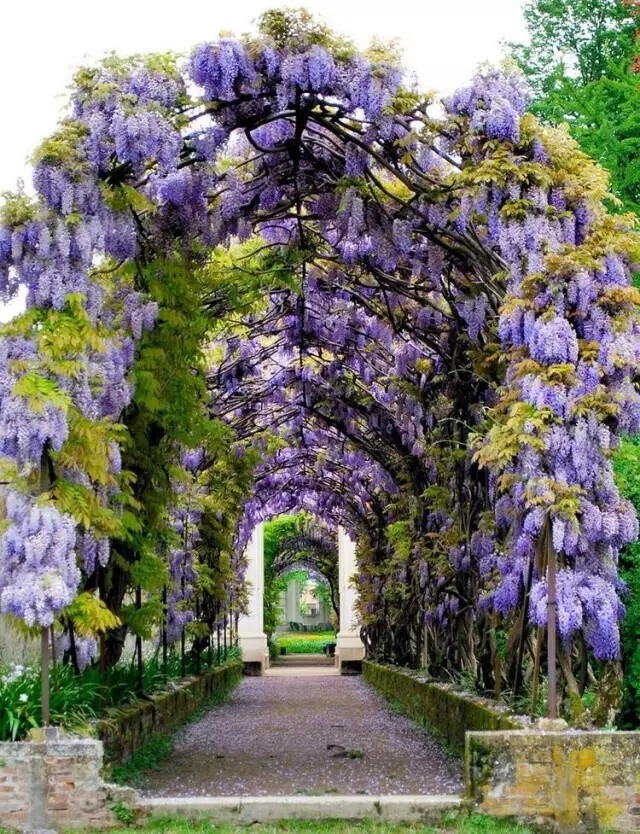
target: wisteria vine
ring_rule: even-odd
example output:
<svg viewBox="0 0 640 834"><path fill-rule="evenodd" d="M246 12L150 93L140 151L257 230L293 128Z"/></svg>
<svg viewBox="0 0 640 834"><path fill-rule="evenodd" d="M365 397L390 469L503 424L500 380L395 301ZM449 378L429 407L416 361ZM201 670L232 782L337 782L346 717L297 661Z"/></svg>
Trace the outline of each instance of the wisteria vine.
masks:
<svg viewBox="0 0 640 834"><path fill-rule="evenodd" d="M107 562L131 482L122 466L139 349L162 315L163 281L177 252L196 283L211 273L211 252L230 252L224 276L200 298L209 323L202 346L207 415L232 431L232 455L253 460L251 482L233 517L210 522L233 525L239 554L257 521L298 508L345 527L360 541L360 599L370 650L403 662L417 662L426 628L437 634L443 663L465 667L482 655L482 623L516 617L526 603L532 625L544 626L548 601L541 543L549 535L560 562L558 628L566 648L580 634L599 660L617 658L622 608L616 565L619 548L637 536L636 514L614 485L610 458L621 435L640 429L638 294L631 281L637 240L630 219L605 212L606 176L561 130L545 128L526 112L529 92L516 71L486 69L445 102L445 115L432 114L433 102L408 85L395 55L378 45L363 55L321 27L300 24L300 17L266 14L259 36L201 43L183 64L163 55L109 60L77 74L69 116L36 153L34 201L18 193L5 202L0 229L0 284L4 299L28 289L27 311L3 329L0 345L0 447L9 487L0 562L0 611L48 627ZM193 615L184 604L197 577L191 553L197 550L201 513L180 505L180 489L166 513L183 542L169 556L171 622L179 628ZM167 448L168 466L186 458L203 485L220 461L186 444Z"/></svg>

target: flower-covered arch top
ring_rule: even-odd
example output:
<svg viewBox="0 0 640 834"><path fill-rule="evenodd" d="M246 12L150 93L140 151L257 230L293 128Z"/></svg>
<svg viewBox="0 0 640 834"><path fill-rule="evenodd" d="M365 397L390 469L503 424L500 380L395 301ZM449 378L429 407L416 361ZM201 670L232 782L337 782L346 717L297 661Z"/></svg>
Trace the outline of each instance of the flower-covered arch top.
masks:
<svg viewBox="0 0 640 834"><path fill-rule="evenodd" d="M546 621L546 588L541 543L547 532L560 559L558 626L565 641L582 632L599 659L618 654L617 552L638 533L633 507L621 499L613 482L611 456L621 434L639 429L637 292L629 280L636 241L628 219L605 212L606 175L578 151L566 132L542 127L527 111L527 92L517 71L485 69L446 102L445 115L432 115L432 101L407 85L395 55L377 45L364 55L309 21L270 13L258 37L204 42L183 62L168 56L113 57L76 75L69 116L35 154L35 200L18 193L5 201L0 229L0 281L5 299L27 286L27 311L4 328L0 345L0 451L9 487L0 561L0 608L32 624L49 625L108 563L110 542L140 543L130 529L123 531L139 489L120 459L138 430L135 399L158 371L139 364L140 351L159 327L198 336L201 362L190 370L203 384L195 400L225 435L237 463L227 463L230 482L250 456L252 480L232 521L239 553L257 520L299 505L349 528L361 539L361 598L373 634L386 601L428 622L471 621L490 609L506 617L529 595L532 622ZM219 478L219 461L186 423L163 450L169 468L182 460L182 471ZM168 314L168 299L180 279L183 293L195 292L203 321ZM200 520L183 509L173 517L185 553L199 545L184 532ZM396 602L398 587L410 588L411 603ZM167 513L186 493L183 480Z"/></svg>

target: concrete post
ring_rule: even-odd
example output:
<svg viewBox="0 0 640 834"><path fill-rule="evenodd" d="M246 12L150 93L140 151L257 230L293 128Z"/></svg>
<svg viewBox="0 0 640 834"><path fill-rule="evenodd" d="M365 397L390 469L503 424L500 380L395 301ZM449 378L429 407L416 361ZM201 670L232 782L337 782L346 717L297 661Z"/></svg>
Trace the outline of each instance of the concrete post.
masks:
<svg viewBox="0 0 640 834"><path fill-rule="evenodd" d="M336 664L342 672L353 670L364 658L364 645L360 637L360 624L357 619L356 606L357 592L351 581L357 570L355 555L356 543L351 539L343 528L339 526L338 531L340 628L337 636L336 655Z"/></svg>
<svg viewBox="0 0 640 834"><path fill-rule="evenodd" d="M269 664L269 658L266 634L264 632L263 606L264 584L264 543L263 524L259 523L254 530L246 551L247 564L246 578L249 593L248 606L248 614L240 616L238 624L238 637L246 670L258 674L262 674Z"/></svg>

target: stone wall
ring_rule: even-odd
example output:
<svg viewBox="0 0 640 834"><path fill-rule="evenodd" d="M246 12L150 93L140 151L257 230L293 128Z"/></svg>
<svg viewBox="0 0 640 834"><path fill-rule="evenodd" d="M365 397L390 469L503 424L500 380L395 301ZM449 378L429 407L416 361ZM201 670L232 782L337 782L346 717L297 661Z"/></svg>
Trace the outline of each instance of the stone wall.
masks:
<svg viewBox="0 0 640 834"><path fill-rule="evenodd" d="M104 783L100 775L103 751L101 742L94 739L56 738L41 742L28 741L11 743L0 743L0 827L16 830L43 830L77 828L104 828L116 825L118 821L113 808L119 803L135 803L136 793L131 789Z"/></svg>
<svg viewBox="0 0 640 834"><path fill-rule="evenodd" d="M465 694L447 686L423 680L417 674L400 668L364 661L362 665L363 676L367 682L383 693L389 700L402 706L407 715L443 739L447 744L461 753L465 750L465 732L472 730L507 730L522 729L520 722L505 709L500 707L490 700Z"/></svg>
<svg viewBox="0 0 640 834"><path fill-rule="evenodd" d="M198 677L182 680L171 689L151 696L147 700L113 710L94 724L95 734L103 741L106 763L119 764L132 756L153 735L170 731L184 721L197 709L209 702L215 693L232 687L242 676L242 662L237 660L206 671Z"/></svg>
<svg viewBox="0 0 640 834"><path fill-rule="evenodd" d="M640 832L640 732L580 732L576 731L546 732L537 728L529 731L501 732L471 732L467 734L466 755L466 778L469 795L477 804L479 810L496 817L516 816L534 821L550 823L561 832L586 832L599 831Z"/></svg>

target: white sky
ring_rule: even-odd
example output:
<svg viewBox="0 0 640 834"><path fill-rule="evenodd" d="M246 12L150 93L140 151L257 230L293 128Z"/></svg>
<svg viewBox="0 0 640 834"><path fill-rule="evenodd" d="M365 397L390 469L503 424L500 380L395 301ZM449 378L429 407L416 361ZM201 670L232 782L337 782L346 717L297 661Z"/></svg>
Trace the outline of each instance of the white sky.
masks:
<svg viewBox="0 0 640 834"><path fill-rule="evenodd" d="M403 47L406 67L416 73L421 88L449 92L468 80L481 61L499 61L502 55L501 40L521 40L525 37L520 0L331 0L175 0L110 0L99 4L94 0L4 0L0 38L0 88L3 116L0 138L0 192L15 189L19 177L30 183L29 155L44 137L51 133L67 99L66 89L76 66L94 61L109 51L125 54L153 51L185 52L199 41L214 39L222 29L241 34L253 29L252 21L267 8L302 5L364 48L375 35L385 39L398 38ZM5 319L11 312L0 305L0 319Z"/></svg>

